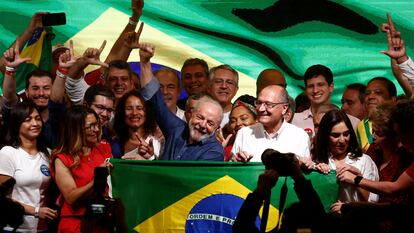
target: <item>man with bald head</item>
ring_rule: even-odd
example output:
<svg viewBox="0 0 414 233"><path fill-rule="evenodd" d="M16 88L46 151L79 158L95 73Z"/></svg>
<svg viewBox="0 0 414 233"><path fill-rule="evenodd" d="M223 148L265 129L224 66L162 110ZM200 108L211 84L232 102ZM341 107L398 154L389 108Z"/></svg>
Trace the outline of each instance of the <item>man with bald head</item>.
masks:
<svg viewBox="0 0 414 233"><path fill-rule="evenodd" d="M285 79L282 73L279 71L275 69L264 69L259 75L256 82L256 95L258 95L263 88L270 85L277 85L286 88L287 84Z"/></svg>
<svg viewBox="0 0 414 233"><path fill-rule="evenodd" d="M258 123L250 126L244 127L238 131L232 150L232 161L241 161L245 162L250 161L257 162L261 161L261 155L266 149L271 148L283 153L291 152L300 157L306 158L310 157L309 147L310 143L309 138L305 131L285 121L283 116L286 112L288 108L288 95L285 88L277 85L271 85L263 88L260 92L255 103L257 114L257 119Z"/></svg>

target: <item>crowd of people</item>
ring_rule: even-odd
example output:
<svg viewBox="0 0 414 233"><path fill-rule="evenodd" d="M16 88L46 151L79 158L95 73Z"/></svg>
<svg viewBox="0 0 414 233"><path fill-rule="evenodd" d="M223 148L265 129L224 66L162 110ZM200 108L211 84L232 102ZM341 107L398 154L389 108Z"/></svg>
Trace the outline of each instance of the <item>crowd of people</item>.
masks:
<svg viewBox="0 0 414 233"><path fill-rule="evenodd" d="M143 24L136 30L143 8L143 1L132 1L132 15L106 59L101 61L100 55L106 45L105 40L99 48L89 48L80 56L75 56L73 42L53 50L54 66L50 71L36 70L27 75L25 93L22 97L16 93L16 72L21 64L31 59L20 56L20 52L36 28L42 27L41 16L48 13L36 13L27 28L3 54L0 61L0 69L4 76L3 82L0 162L0 184L12 178L16 181L11 197L25 208L24 222L18 227L17 232L46 232L53 221L58 220L58 232L80 232L87 201L94 193L94 168L110 165L108 158L136 160L179 160L245 162L260 162L262 153L269 148L284 153L293 153L302 169L315 170L325 174L335 169L339 184L337 202L332 204L331 211L340 216L351 203L387 203L402 209L411 207L414 188L414 167L411 163L414 151L414 129L411 123L414 116L414 101L410 100L414 83L414 64L407 55L403 40L389 16L382 28L387 37L388 49L382 52L391 58L391 67L405 94L397 97L397 89L389 77L373 77L367 84L357 83L348 85L342 96L342 109L331 103L331 95L334 89L334 75L329 67L319 64L308 67L304 75L305 91L295 99L288 95L286 79L277 69L265 69L257 76L257 97L239 93L239 74L231 65L224 64L210 68L204 60L197 58L187 58L181 69L181 78L173 69L152 70L151 59L156 54L154 45L140 42ZM274 181L260 181L256 192L260 204L263 190L273 187L279 174L269 171L263 176ZM396 214L375 222L382 232L397 232ZM127 61L133 49L139 49L140 74L134 74ZM312 187L296 169L296 180L304 187ZM88 65L100 65L98 69L88 73L83 72ZM178 99L182 88L189 94L186 99ZM11 232L13 228L6 226L3 232ZM232 101L238 93L240 97Z"/></svg>

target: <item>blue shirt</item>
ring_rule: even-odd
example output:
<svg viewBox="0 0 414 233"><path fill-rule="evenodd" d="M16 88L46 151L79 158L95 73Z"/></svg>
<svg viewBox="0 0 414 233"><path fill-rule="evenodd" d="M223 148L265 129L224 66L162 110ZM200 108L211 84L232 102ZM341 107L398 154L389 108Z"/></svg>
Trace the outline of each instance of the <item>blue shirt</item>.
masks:
<svg viewBox="0 0 414 233"><path fill-rule="evenodd" d="M160 159L165 160L196 160L219 161L224 161L224 150L221 144L216 139L215 135L213 135L200 141L189 144L188 142L189 134L189 129L188 124L171 112L165 104L160 89L158 80L154 77L146 86L142 88L141 93L145 101L149 101L155 109L156 116L156 120L165 138L164 152Z"/></svg>

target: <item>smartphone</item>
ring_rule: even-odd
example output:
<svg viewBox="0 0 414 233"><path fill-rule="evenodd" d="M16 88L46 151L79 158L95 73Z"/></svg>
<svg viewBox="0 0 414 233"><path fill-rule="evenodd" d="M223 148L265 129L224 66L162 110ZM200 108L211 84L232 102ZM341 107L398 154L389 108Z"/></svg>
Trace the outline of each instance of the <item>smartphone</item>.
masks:
<svg viewBox="0 0 414 233"><path fill-rule="evenodd" d="M45 26L66 25L66 14L63 12L59 12L61 13L55 13L43 14L42 17L42 25Z"/></svg>

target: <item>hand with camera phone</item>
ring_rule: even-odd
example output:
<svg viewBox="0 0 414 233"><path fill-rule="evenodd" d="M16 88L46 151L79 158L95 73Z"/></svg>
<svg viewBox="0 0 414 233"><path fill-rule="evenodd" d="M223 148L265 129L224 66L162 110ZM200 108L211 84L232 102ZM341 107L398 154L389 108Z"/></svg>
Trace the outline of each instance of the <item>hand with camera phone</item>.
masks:
<svg viewBox="0 0 414 233"><path fill-rule="evenodd" d="M43 14L41 15L42 25L45 27L50 26L65 25L66 23L66 15L64 12L60 12L58 13L51 13Z"/></svg>
<svg viewBox="0 0 414 233"><path fill-rule="evenodd" d="M265 172L259 175L257 187L255 190L255 192L257 192L264 196L266 196L270 193L271 189L275 186L279 177L279 175L277 171L272 169L268 169L270 170L265 170Z"/></svg>

